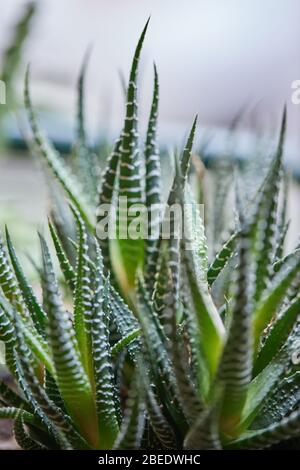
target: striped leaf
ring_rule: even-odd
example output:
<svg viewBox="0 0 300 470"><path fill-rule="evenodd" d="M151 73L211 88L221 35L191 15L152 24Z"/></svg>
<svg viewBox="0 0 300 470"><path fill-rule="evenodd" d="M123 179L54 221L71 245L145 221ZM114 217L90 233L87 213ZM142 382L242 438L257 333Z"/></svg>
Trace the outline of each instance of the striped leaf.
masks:
<svg viewBox="0 0 300 470"><path fill-rule="evenodd" d="M57 383L53 376L46 369L45 374L44 387L47 394L50 400L55 403L55 405L59 408L64 412L66 412L65 405L60 393Z"/></svg>
<svg viewBox="0 0 300 470"><path fill-rule="evenodd" d="M109 296L107 306L104 308L109 308L111 320L113 324L122 338L126 338L127 337L140 328L139 324L134 315L122 298L112 285L110 285ZM128 344L128 352L134 361L140 349L140 342L138 338Z"/></svg>
<svg viewBox="0 0 300 470"><path fill-rule="evenodd" d="M15 345L15 337L13 325L11 319L8 314L0 297L0 341L3 341L7 350L8 351L12 351Z"/></svg>
<svg viewBox="0 0 300 470"><path fill-rule="evenodd" d="M26 401L19 395L15 392L1 379L0 382L0 401L6 405L7 406L9 406L17 408L23 408L23 409L27 407Z"/></svg>
<svg viewBox="0 0 300 470"><path fill-rule="evenodd" d="M21 294L12 269L9 263L4 245L0 235L0 285L2 289L4 295L10 303L16 307L21 313L25 313L22 299Z"/></svg>
<svg viewBox="0 0 300 470"><path fill-rule="evenodd" d="M236 242L240 232L234 232L226 241L223 245L220 250L216 255L213 261L210 265L208 269L207 277L209 286L212 286L213 284L227 264L232 257L236 246Z"/></svg>
<svg viewBox="0 0 300 470"><path fill-rule="evenodd" d="M113 151L107 161L106 166L102 174L102 181L99 189L96 219L96 235L98 239L103 258L103 261L106 272L112 272L112 267L110 254L109 231L111 226L113 230L113 216L111 209L114 202L113 198L116 188L116 181L120 156L120 148L123 140L120 137L115 143Z"/></svg>
<svg viewBox="0 0 300 470"><path fill-rule="evenodd" d="M27 345L35 358L36 364L39 368L42 363L50 373L55 374L54 367L50 352L49 347L45 340L28 321L21 317L19 317L19 323L22 329L22 332ZM7 353L12 352L15 345L15 337L13 328L15 312L5 300L0 298L0 306L1 312L0 317L2 320L0 328L1 333L0 334L6 346Z"/></svg>
<svg viewBox="0 0 300 470"><path fill-rule="evenodd" d="M175 378L167 352L163 340L165 336L152 308L148 297L146 287L143 279L139 277L137 289L139 305L139 319L147 347L148 353L153 367L155 363L156 376L162 381L164 381L170 385L168 386L172 389L175 384Z"/></svg>
<svg viewBox="0 0 300 470"><path fill-rule="evenodd" d="M118 241L119 255L122 261L123 269L123 273L116 272L119 281L126 296L134 287L136 270L143 262L143 244L142 234L136 234L136 240L129 231L131 227L133 230L132 222L136 216L136 212L141 210L138 205L144 202L143 199L141 183L141 159L139 151L138 133L137 102L137 75L140 56L149 21L148 20L138 42L134 55L131 68L127 93L126 114L124 127L121 136L122 142L120 148L120 168L118 194L119 198L117 217Z"/></svg>
<svg viewBox="0 0 300 470"><path fill-rule="evenodd" d="M184 443L184 448L191 450L220 450L222 446L221 445L219 434L218 417L215 407L212 407L212 409L205 412L205 414L199 418L197 420L185 438Z"/></svg>
<svg viewBox="0 0 300 470"><path fill-rule="evenodd" d="M271 361L276 354L281 348L293 330L295 324L298 320L300 308L300 296L298 295L294 302L287 306L280 316L273 325L256 359L253 373L256 375L260 373Z"/></svg>
<svg viewBox="0 0 300 470"><path fill-rule="evenodd" d="M182 259L187 277L188 287L190 294L189 331L192 338L193 350L198 352L198 384L200 393L202 397L206 397L209 389L210 383L217 369L218 363L222 349L225 331L224 326L210 294L206 280L206 257L205 238L202 223L199 219L200 215L196 211L194 219L196 227L192 224L183 231L182 255ZM184 191L180 183L182 180L181 172L177 164L177 168L173 190L173 198L175 202L180 203L184 213L185 211L184 203L193 204L189 196L189 190ZM198 238L196 243L193 231L195 231ZM173 253L176 257L176 246Z"/></svg>
<svg viewBox="0 0 300 470"><path fill-rule="evenodd" d="M149 378L146 371L146 364L139 362L139 367L138 371L141 378L141 381L144 391L146 407L150 422L154 432L156 436L165 449L177 449L176 437L172 428L163 413L162 408L159 403L149 381Z"/></svg>
<svg viewBox="0 0 300 470"><path fill-rule="evenodd" d="M33 135L35 146L38 150L40 157L43 159L54 176L60 184L74 205L78 210L88 227L92 230L94 229L94 223L93 219L89 213L89 209L81 190L79 189L80 185L75 179L65 164L60 156L56 151L51 144L43 134L39 126L34 108L32 104L29 89L29 69L27 69L25 84L25 104Z"/></svg>
<svg viewBox="0 0 300 470"><path fill-rule="evenodd" d="M266 403L273 392L287 374L293 365L293 358L299 354L299 324L296 323L292 334L290 334L284 345L273 359L251 382L248 389L247 399L243 411L241 422L238 428L239 432L244 432L253 421Z"/></svg>
<svg viewBox="0 0 300 470"><path fill-rule="evenodd" d="M48 318L47 326L49 342L51 348L56 371L57 381L61 395L64 401L69 414L81 430L83 435L91 444L96 446L98 442L98 429L95 406L89 381L81 362L79 352L75 345L75 341L70 319L62 304L48 248L45 241L41 238L45 286L47 290Z"/></svg>
<svg viewBox="0 0 300 470"><path fill-rule="evenodd" d="M141 332L140 328L134 330L121 339L116 343L114 345L111 349L111 353L113 357L117 355L132 342L139 336Z"/></svg>
<svg viewBox="0 0 300 470"><path fill-rule="evenodd" d="M78 96L77 100L76 139L73 151L74 155L73 157L77 175L80 176L80 181L91 205L94 206L97 192L97 180L99 172L99 165L96 156L88 144L88 139L86 134L85 117L85 90L86 74L90 56L91 50L89 47L84 57L79 76L77 87L77 94Z"/></svg>
<svg viewBox="0 0 300 470"><path fill-rule="evenodd" d="M49 220L48 224L50 232L55 249L59 264L65 280L72 292L75 290L76 282L76 275L72 266L69 261L59 237L53 224Z"/></svg>
<svg viewBox="0 0 300 470"><path fill-rule="evenodd" d="M132 381L126 405L124 416L120 430L114 445L114 450L135 450L140 448L140 446L143 434L145 421L145 406L143 397L141 393L141 388L138 382L138 378L135 376Z"/></svg>
<svg viewBox="0 0 300 470"><path fill-rule="evenodd" d="M250 269L251 263L251 256L249 234L249 229L243 228L239 237L238 258L238 265L234 284L236 287L236 291L234 295L230 323L224 348L219 367L218 376L221 381L223 390L223 403L221 413L221 428L224 433L230 435L235 425L239 423L241 415L247 395L248 386L251 380L252 370L252 334L251 273Z"/></svg>
<svg viewBox="0 0 300 470"><path fill-rule="evenodd" d="M70 438L74 436L75 431L67 418L55 405L48 397L45 391L36 378L32 364L32 357L30 352L25 343L19 321L15 316L16 350L16 368L18 381L26 398L34 409L34 412L46 428L46 429L57 441L63 449L70 449L71 443L66 436L68 433Z"/></svg>
<svg viewBox="0 0 300 470"><path fill-rule="evenodd" d="M280 271L275 276L267 292L258 304L254 314L254 328L255 348L257 352L259 345L259 341L263 332L276 313L284 297L291 286L292 283L298 274L300 266L300 252L297 252L293 258L288 258L284 264L282 265Z"/></svg>
<svg viewBox="0 0 300 470"><path fill-rule="evenodd" d="M168 277L169 273L166 258L165 256L160 255L157 264L157 270L155 278L154 289L152 300L153 308L157 315L159 319L161 325L164 326L165 320L163 316L165 304L165 299L168 293L167 290L167 285L166 280Z"/></svg>
<svg viewBox="0 0 300 470"><path fill-rule="evenodd" d="M76 269L76 281L74 295L74 326L79 349L81 355L82 361L87 373L91 376L91 361L90 357L91 353L91 326L92 320L91 289L89 258L88 236L84 222L79 213L76 209L71 207L76 222L78 234Z"/></svg>
<svg viewBox="0 0 300 470"><path fill-rule="evenodd" d="M21 448L25 450L45 450L44 446L38 443L30 437L24 425L24 421L21 415L17 416L14 422L14 436L16 440L16 441Z"/></svg>
<svg viewBox="0 0 300 470"><path fill-rule="evenodd" d="M166 344L172 363L173 372L175 376L175 391L187 420L193 422L196 417L202 412L203 406L200 398L198 397L190 376L187 363L183 360L182 347L177 338L177 317L179 306L179 241L174 236L173 216L171 216L171 232L170 239L166 242L167 248L165 253L167 270L168 275L165 280L166 287L164 297L164 307L161 313L164 323L164 327L168 340Z"/></svg>
<svg viewBox="0 0 300 470"><path fill-rule="evenodd" d="M145 161L146 169L145 182L146 204L148 212L148 236L145 245L145 259L144 274L146 283L150 292L152 292L154 283L159 250L158 245L160 222L161 196L161 174L159 150L157 140L157 124L158 114L159 92L159 84L156 66L154 64L154 86L151 110L148 123L147 136L145 146Z"/></svg>
<svg viewBox="0 0 300 470"><path fill-rule="evenodd" d="M251 426L252 429L260 429L268 426L275 422L279 422L280 421L291 413L291 410L295 410L300 404L300 372L299 370L289 375L287 375L280 380L274 388L267 400L266 400L262 409L253 422Z"/></svg>
<svg viewBox="0 0 300 470"><path fill-rule="evenodd" d="M137 288L139 307L138 313L144 339L144 343L146 351L146 357L149 358L149 365L153 379L157 388L157 391L164 405L165 411L170 415L171 419L185 427L185 420L180 405L173 407L172 404L174 401L178 402L178 393L175 371L172 366L167 350L168 344L165 344L165 338L155 316L155 312L153 312L148 296L147 290L143 279L139 277ZM194 402L189 406L193 407Z"/></svg>
<svg viewBox="0 0 300 470"><path fill-rule="evenodd" d="M282 169L282 159L286 125L286 108L284 110L281 127L280 137L276 154L273 160L269 171L258 196L258 201L253 218L253 246L255 254L256 268L255 276L256 282L256 286L254 294L255 301L258 302L266 289L268 281L271 277L272 261L275 253L276 235L276 216L277 212L279 191Z"/></svg>
<svg viewBox="0 0 300 470"><path fill-rule="evenodd" d="M183 151L180 164L181 168L181 176L184 182L187 178L190 162L192 150L195 134L197 122L197 116L196 116L193 123L192 127L187 140L186 145Z"/></svg>
<svg viewBox="0 0 300 470"><path fill-rule="evenodd" d="M12 265L14 270L17 281L25 303L30 313L35 326L40 334L44 335L44 331L45 319L46 315L38 301L34 293L32 288L29 284L23 271L20 263L17 256L12 242L7 227L6 232L7 246Z"/></svg>
<svg viewBox="0 0 300 470"><path fill-rule="evenodd" d="M290 221L287 220L288 193L289 191L289 181L287 173L285 171L283 181L283 191L282 202L280 210L278 216L278 221L277 236L275 253L274 258L275 262L283 257L286 239L287 233L289 229L290 225Z"/></svg>
<svg viewBox="0 0 300 470"><path fill-rule="evenodd" d="M3 419L15 419L18 415L21 416L26 423L35 423L35 419L34 415L25 410L14 407L0 407L0 418Z"/></svg>
<svg viewBox="0 0 300 470"><path fill-rule="evenodd" d="M114 395L113 373L109 340L109 319L103 306L106 296L104 290L108 291L109 285L103 286L102 276L103 270L103 264L99 248L97 246L97 259L96 284L92 304L92 322L91 326L92 336L92 353L94 369L96 398L96 403L99 427L99 449L107 449L111 448L117 436L119 429L115 406Z"/></svg>
<svg viewBox="0 0 300 470"><path fill-rule="evenodd" d="M298 409L282 420L278 423L274 423L264 429L249 432L236 441L230 444L228 447L233 448L254 449L260 449L265 448L277 443L291 438L300 436L300 409Z"/></svg>

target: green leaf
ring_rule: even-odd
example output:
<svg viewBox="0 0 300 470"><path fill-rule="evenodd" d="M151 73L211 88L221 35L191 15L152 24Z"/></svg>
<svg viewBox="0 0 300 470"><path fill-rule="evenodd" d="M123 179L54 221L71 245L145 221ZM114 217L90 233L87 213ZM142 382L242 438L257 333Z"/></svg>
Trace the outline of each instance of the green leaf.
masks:
<svg viewBox="0 0 300 470"><path fill-rule="evenodd" d="M4 295L8 300L11 304L15 306L20 313L26 314L21 294L12 269L9 263L4 245L0 235L0 285L2 289Z"/></svg>
<svg viewBox="0 0 300 470"><path fill-rule="evenodd" d="M13 325L10 318L9 317L0 298L0 341L4 342L6 348L12 350L15 344L15 337Z"/></svg>
<svg viewBox="0 0 300 470"><path fill-rule="evenodd" d="M93 446L97 447L98 441L98 429L95 406L89 381L81 362L78 350L75 345L75 340L70 319L62 304L48 248L45 241L41 236L41 242L43 261L45 287L47 292L47 303L49 307L47 324L48 336L56 371L57 380L60 392L69 413L72 418L81 430L82 434Z"/></svg>
<svg viewBox="0 0 300 470"><path fill-rule="evenodd" d="M184 448L191 450L219 450L222 448L219 436L218 415L215 407L210 408L212 409L206 411L203 416L197 419L195 424L191 428L184 440Z"/></svg>
<svg viewBox="0 0 300 470"><path fill-rule="evenodd" d="M99 427L99 449L111 449L118 434L119 429L115 406L114 395L114 388L111 355L109 340L109 326L108 328L109 319L103 307L103 299L105 299L105 295L103 295L103 285L102 278L103 268L101 256L99 248L97 246L97 260L96 283L92 306L92 322L91 326L92 336L92 353L94 369L96 397L96 403ZM106 290L110 287L106 284L105 288Z"/></svg>
<svg viewBox="0 0 300 470"><path fill-rule="evenodd" d="M203 263L203 257L205 249L204 239L196 244L193 236L193 226L191 226L187 235L192 236L191 240L187 239L186 229L183 231L182 260L186 271L188 287L190 294L189 331L192 338L191 342L198 369L197 380L201 397L206 399L209 389L210 383L217 369L219 358L222 350L225 331L224 326L210 294L206 281L206 272L202 273L206 266L205 257ZM182 179L179 171L178 164L175 179L169 200L172 203L180 203L183 209L188 191L184 193L181 185ZM199 222L197 222L197 235L204 237L203 229L199 230ZM178 247L172 247L171 255L176 258ZM172 275L176 282L177 274ZM171 266L175 266L171 258Z"/></svg>
<svg viewBox="0 0 300 470"><path fill-rule="evenodd" d="M211 170L210 185L212 189L211 213L210 220L212 253L215 254L220 247L220 242L222 242L222 237L224 233L227 230L226 223L228 215L227 209L228 203L227 203L233 178L233 164L231 156L225 153L213 161Z"/></svg>
<svg viewBox="0 0 300 470"><path fill-rule="evenodd" d="M15 315L16 350L15 357L16 374L18 381L27 400L34 409L34 412L40 420L45 426L47 430L56 440L62 448L68 449L71 445L71 440L76 433L69 420L55 405L48 397L45 391L36 377L34 372L31 353L25 343L19 319ZM68 439L66 436L68 433Z"/></svg>
<svg viewBox="0 0 300 470"><path fill-rule="evenodd" d="M38 301L34 293L32 287L28 283L17 256L13 245L7 227L6 229L6 234L7 244L8 250L13 268L25 303L32 317L35 326L38 332L42 335L44 334L45 320L46 315Z"/></svg>
<svg viewBox="0 0 300 470"><path fill-rule="evenodd" d="M255 362L254 372L253 370L254 375L258 374L266 367L281 348L287 339L289 335L292 331L296 321L298 321L298 319L300 308L300 296L298 295L296 299L283 311L280 317L276 320L271 329L261 349Z"/></svg>
<svg viewBox="0 0 300 470"><path fill-rule="evenodd" d="M137 77L139 61L142 48L149 21L148 20L138 42L134 55L131 68L127 93L126 113L125 122L121 137L122 141L120 148L120 163L119 186L118 190L119 202L117 215L118 243L119 255L122 261L123 272L118 272L119 262L115 270L124 293L127 296L134 287L136 270L143 262L143 248L144 244L142 234L138 234L135 240L129 232L136 214L137 205L143 203L142 189L141 184L141 160L139 150L137 118ZM126 207L121 206L121 201L120 197L126 198Z"/></svg>
<svg viewBox="0 0 300 470"><path fill-rule="evenodd" d="M274 261L273 267L274 273L280 272L279 271L283 268L281 267L289 266L289 264L294 257L299 255L300 251L299 245L298 245L295 250L283 257L275 262Z"/></svg>
<svg viewBox="0 0 300 470"><path fill-rule="evenodd" d="M300 410L298 409L277 423L274 423L263 429L249 432L236 441L229 445L230 448L257 449L265 448L277 443L300 435Z"/></svg>
<svg viewBox="0 0 300 470"><path fill-rule="evenodd" d="M122 298L110 283L110 287L107 301L106 306L109 310L110 317L113 324L122 338L126 338L127 336L131 335L133 331L139 330L140 326L134 315ZM137 338L137 340L130 342L127 347L130 355L134 361L140 350L140 342Z"/></svg>
<svg viewBox="0 0 300 470"><path fill-rule="evenodd" d="M45 450L44 446L38 443L29 436L25 428L24 424L24 420L22 417L22 415L18 415L15 420L14 423L14 436L18 444L22 449L27 450Z"/></svg>
<svg viewBox="0 0 300 470"><path fill-rule="evenodd" d="M2 380L0 380L0 401L5 403L6 406L11 406L17 408L23 408L27 406L28 406L26 402L21 396L16 393Z"/></svg>
<svg viewBox="0 0 300 470"><path fill-rule="evenodd" d="M66 413L65 405L60 393L57 383L53 376L46 370L45 373L44 387L47 394L51 401L55 403L56 406Z"/></svg>
<svg viewBox="0 0 300 470"><path fill-rule="evenodd" d="M215 258L209 267L207 275L208 283L211 287L227 264L232 257L236 246L236 241L239 235L238 230L232 234L230 236L227 240L223 245L220 250L216 255Z"/></svg>
<svg viewBox="0 0 300 470"><path fill-rule="evenodd" d="M235 281L234 279L235 291L230 322L222 356L219 363L218 377L221 381L223 390L223 400L220 419L222 431L229 436L232 433L235 426L239 423L247 395L248 388L251 380L253 355L252 348L252 324L251 269L250 232L246 227L241 231L238 252L238 264Z"/></svg>
<svg viewBox="0 0 300 470"><path fill-rule="evenodd" d="M112 356L116 356L133 341L138 337L140 336L141 330L140 328L134 330L121 339L111 348L111 352Z"/></svg>
<svg viewBox="0 0 300 470"><path fill-rule="evenodd" d="M254 421L251 425L251 429L260 429L268 426L275 422L278 422L290 414L291 410L297 409L300 403L300 370L295 372L282 378L274 388L272 392L265 402L261 412L256 417Z"/></svg>
<svg viewBox="0 0 300 470"><path fill-rule="evenodd" d="M202 282L196 276L193 258L189 252L185 249L184 254L184 258L191 297L191 311L193 326L193 341L198 347L200 354L198 368L199 366L199 379L201 386L201 393L206 397L210 383L216 372L223 346L225 330L216 308L211 298L209 293L203 286ZM202 376L204 365L199 362L204 361L207 370L209 382L205 383Z"/></svg>
<svg viewBox="0 0 300 470"><path fill-rule="evenodd" d="M169 274L167 262L166 257L160 254L157 264L158 268L157 269L156 277L154 285L154 290L152 300L153 309L157 315L159 319L160 324L164 327L165 321L163 315L165 304L165 299L168 293L167 291L168 283L167 285L166 280Z"/></svg>
<svg viewBox="0 0 300 470"><path fill-rule="evenodd" d="M149 359L149 366L156 386L161 399L166 409L166 412L170 414L171 418L181 426L185 426L186 423L179 404L175 408L173 405L174 398L177 402L179 396L178 385L176 380L175 371L172 366L167 350L168 344L164 334L149 300L147 290L143 279L139 276L137 285L138 305L138 313L144 340L144 346L146 351L146 355ZM199 404L193 395L194 400L187 401L187 409L190 410L190 415L197 409L195 403ZM183 375L183 384L184 392L189 391L189 400L192 395L192 386L190 382L186 383L186 379ZM169 313L166 318L169 319Z"/></svg>
<svg viewBox="0 0 300 470"><path fill-rule="evenodd" d="M193 123L190 133L188 137L187 142L182 154L181 161L181 176L184 182L187 178L190 161L194 139L197 122L197 116L196 116Z"/></svg>
<svg viewBox="0 0 300 470"><path fill-rule="evenodd" d="M55 374L55 371L48 345L45 340L27 320L22 317L19 318L19 323L26 342L36 359L37 365L43 364L48 369L50 373ZM15 345L14 320L14 312L9 304L0 299L0 337L4 342L8 351L12 351L12 349Z"/></svg>
<svg viewBox="0 0 300 470"><path fill-rule="evenodd" d="M284 251L287 233L289 229L290 225L290 221L287 221L287 207L288 203L289 181L288 176L285 171L283 181L283 193L282 202L278 218L278 222L277 237L275 254L274 259L276 261L282 258Z"/></svg>
<svg viewBox="0 0 300 470"><path fill-rule="evenodd" d="M146 283L150 292L153 290L157 262L159 250L158 241L160 226L161 192L161 173L159 151L157 140L157 124L159 96L159 86L157 70L154 63L154 88L150 115L148 123L147 136L145 146L145 161L146 169L145 182L146 204L148 211L148 228L149 226L148 236L145 243L145 259L144 274Z"/></svg>
<svg viewBox="0 0 300 470"><path fill-rule="evenodd" d="M156 436L162 444L165 449L177 449L176 437L172 428L170 424L167 420L163 413L149 380L146 370L146 365L140 361L138 370L144 390L145 400L147 412L148 413L151 425Z"/></svg>
<svg viewBox="0 0 300 470"><path fill-rule="evenodd" d="M25 45L31 30L32 23L37 9L37 4L34 2L30 2L25 5L22 13L15 26L10 34L8 46L4 50L1 55L1 72L0 79L6 84L6 102L10 104L10 110L16 110L15 107L19 106L17 96L18 94L15 89L17 74L23 58L24 45ZM8 110L6 106L3 106L0 110L0 118L1 120Z"/></svg>
<svg viewBox="0 0 300 470"><path fill-rule="evenodd" d="M85 126L85 111L84 107L85 103L85 96L84 89L85 91L86 73L91 51L89 47L84 57L79 76L77 88L78 92L77 105L77 116L76 139L73 152L74 154L74 165L77 173L83 185L83 188L89 199L90 204L94 207L97 191L97 183L99 172L100 172L97 157L88 144Z"/></svg>
<svg viewBox="0 0 300 470"><path fill-rule="evenodd" d="M299 336L299 326L297 323L293 332L294 333L289 336L284 345L281 349L268 365L254 378L250 384L248 391L247 398L243 411L241 422L238 429L240 431L245 431L264 406L272 393L280 382L285 376L293 364L292 361L295 354L298 354L298 349L299 345L297 339Z"/></svg>
<svg viewBox="0 0 300 470"><path fill-rule="evenodd" d="M253 246L255 255L256 267L255 277L256 281L256 285L254 295L255 303L260 300L267 287L267 283L272 273L272 262L275 252L276 235L275 231L276 223L276 217L280 184L282 169L282 159L286 125L286 108L284 110L281 127L280 137L276 154L272 162L271 166L258 196L258 202L253 217Z"/></svg>
<svg viewBox="0 0 300 470"><path fill-rule="evenodd" d="M144 397L142 396L141 389L137 376L135 375L132 381L126 405L123 419L119 434L114 445L114 449L121 450L134 450L139 449L144 429L145 417L145 408Z"/></svg>
<svg viewBox="0 0 300 470"><path fill-rule="evenodd" d="M30 423L35 423L36 419L34 415L25 410L14 407L0 407L0 418L3 419L15 419L18 415L22 417L25 422Z"/></svg>
<svg viewBox="0 0 300 470"><path fill-rule="evenodd" d="M197 204L192 194L191 188L186 184L184 195L184 202L185 204L183 208L184 224L184 230L183 245L184 249L190 251L193 258L193 264L197 278L203 286L204 291L208 289L207 280L207 269L208 259L206 238L204 224Z"/></svg>
<svg viewBox="0 0 300 470"><path fill-rule="evenodd" d="M38 150L40 155L43 159L70 199L76 208L77 208L85 222L92 232L94 229L94 223L93 219L89 213L89 208L79 188L80 186L65 164L60 156L42 133L38 123L35 111L32 105L29 89L29 69L27 69L25 84L25 104L33 135L35 145Z"/></svg>
<svg viewBox="0 0 300 470"><path fill-rule="evenodd" d="M274 278L271 285L265 295L258 304L254 314L253 322L255 345L255 351L259 346L259 340L264 330L268 325L271 320L276 313L279 306L288 290L291 286L292 282L298 274L300 266L300 252L297 252L293 258L288 258Z"/></svg>
<svg viewBox="0 0 300 470"><path fill-rule="evenodd" d="M55 228L49 219L48 223L50 232L57 256L61 270L68 285L72 292L75 290L76 282L76 275L71 265L65 252L61 242L58 236Z"/></svg>
<svg viewBox="0 0 300 470"><path fill-rule="evenodd" d="M34 328L27 325L20 321L20 325L22 325L23 335L24 333L24 338L31 351L37 360L41 362L51 374L55 376L55 370L54 366L48 345L44 338L37 333Z"/></svg>
<svg viewBox="0 0 300 470"><path fill-rule="evenodd" d="M115 143L113 151L107 161L106 166L102 174L101 184L98 196L98 202L96 218L96 235L98 239L103 258L103 261L106 272L111 272L112 268L110 254L109 230L113 229L113 215L111 211L113 203L113 198L116 188L116 184L118 168L120 157L120 148L123 140L120 137Z"/></svg>
<svg viewBox="0 0 300 470"><path fill-rule="evenodd" d="M79 349L84 367L89 376L92 377L90 354L91 356L91 321L92 323L91 287L89 257L88 236L85 225L79 213L75 208L71 207L76 222L78 234L76 269L76 282L74 296L74 326Z"/></svg>
<svg viewBox="0 0 300 470"><path fill-rule="evenodd" d="M155 363L155 374L160 380L168 382L170 388L175 387L175 378L167 352L165 347L164 340L166 337L158 320L155 313L151 307L147 293L146 287L143 279L140 277L138 280L137 290L138 300L138 315L149 357L153 368Z"/></svg>

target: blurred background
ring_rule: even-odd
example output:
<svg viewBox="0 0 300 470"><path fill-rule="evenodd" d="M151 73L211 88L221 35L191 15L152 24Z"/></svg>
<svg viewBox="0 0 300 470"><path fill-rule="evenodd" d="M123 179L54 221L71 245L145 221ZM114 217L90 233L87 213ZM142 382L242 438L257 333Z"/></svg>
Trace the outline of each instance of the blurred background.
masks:
<svg viewBox="0 0 300 470"><path fill-rule="evenodd" d="M199 113L200 123L206 126L228 126L239 112L244 109L244 126L251 129L272 128L276 125L284 100L290 104L291 82L300 77L300 4L298 0L226 0L188 0L179 2L154 0L45 0L36 2L36 10L22 55L22 65L20 69L20 92L25 65L30 62L32 66L33 86L37 104L50 108L67 120L71 120L74 107L75 83L83 56L89 44L93 48L88 79L88 96L89 116L93 132L119 129L121 124L123 99L119 76L120 71L126 77L137 38L147 18L151 15L151 22L144 48L141 78L141 119L147 114L152 82L152 64L155 59L159 70L161 87L160 121L162 127L186 128L195 114ZM0 46L3 53L10 43L14 26L23 13L29 2L25 0L1 0ZM289 105L289 131L299 145L299 124L300 108Z"/></svg>
<svg viewBox="0 0 300 470"><path fill-rule="evenodd" d="M121 127L124 113L124 99L120 77L127 79L131 58L138 37L147 18L151 14L151 21L143 51L140 78L140 114L141 128L145 127L152 92L153 64L154 59L159 71L161 96L159 134L161 142L167 146L181 143L196 113L199 117L198 146L205 145L207 159L227 153L228 134L235 128L234 144L230 149L232 158L250 158L257 141L263 137L265 152L270 153L277 138L279 121L284 101L288 108L288 134L285 159L288 167L297 179L300 173L300 107L291 103L291 83L300 77L300 0L188 0L177 2L170 0L41 0L34 3L23 0L1 0L0 31L0 73L7 86L6 105L0 105L1 146L0 167L0 224L8 223L16 235L31 243L33 235L32 227L38 226L44 217L47 199L44 179L24 148L21 129L23 131L22 94L25 69L30 62L32 73L32 87L34 102L41 113L44 127L62 152L70 147L74 134L76 91L76 83L83 57L88 47L92 47L86 88L88 128L91 141L96 142L116 136ZM290 211L297 211L299 203L298 187L295 181L291 186ZM294 216L291 244L300 232L300 219Z"/></svg>

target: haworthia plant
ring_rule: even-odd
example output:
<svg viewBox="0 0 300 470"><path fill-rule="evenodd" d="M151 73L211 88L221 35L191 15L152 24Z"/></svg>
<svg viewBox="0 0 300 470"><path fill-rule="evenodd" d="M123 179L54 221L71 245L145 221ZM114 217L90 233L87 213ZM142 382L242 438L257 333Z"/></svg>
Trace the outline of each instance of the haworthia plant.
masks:
<svg viewBox="0 0 300 470"><path fill-rule="evenodd" d="M29 94L28 73L26 80L25 101L32 128L36 151L65 192L71 206L72 229L62 233L53 219L49 223L49 230L60 269L60 277L55 271L50 246L41 235L42 268L37 267L41 278L43 303L28 280L8 231L5 242L0 242L0 341L4 341L6 362L18 388L14 390L0 382L0 418L13 419L15 436L19 445L26 449L219 449L262 448L290 438L300 437L300 408L299 247L288 255L285 251L286 222L285 205L279 211L278 200L281 184L286 115L284 111L278 147L265 178L248 208L242 206L241 198L237 196L237 218L235 231L230 220L227 228L228 238L219 250L207 247L205 222L195 202L197 198L190 180L190 161L196 129L195 119L179 160L175 160L175 177L167 198L169 206L176 203L186 216L183 221L184 231L179 237L174 212L165 211L150 221L156 232L154 239L122 239L122 230L128 231L134 218L132 213L125 222L123 209L116 212L123 217L116 224L121 231L115 240L103 237L108 219L114 217L99 208L112 203L115 208L121 196L126 196L129 209L144 202L146 213L162 202L161 150L157 143L158 73L154 67L154 89L144 148L140 145L137 130L137 75L142 47L148 25L147 21L135 52L127 89L125 124L102 171L98 195L98 210L93 207L94 183L86 199L67 164L42 135ZM84 159L88 151L83 116L83 71L79 81L77 157ZM96 175L93 158L86 158L82 186L88 191L86 175ZM170 236L164 237L165 222L170 224ZM69 239L64 234L74 234L74 225L78 232ZM217 254L207 262L211 252ZM206 185L200 190L206 196Z"/></svg>

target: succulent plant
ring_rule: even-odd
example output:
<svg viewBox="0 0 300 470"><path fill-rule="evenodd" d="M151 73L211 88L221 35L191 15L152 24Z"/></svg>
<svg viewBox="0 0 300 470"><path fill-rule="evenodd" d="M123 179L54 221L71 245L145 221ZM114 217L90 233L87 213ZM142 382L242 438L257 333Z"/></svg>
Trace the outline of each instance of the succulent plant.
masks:
<svg viewBox="0 0 300 470"><path fill-rule="evenodd" d="M40 130L29 92L29 73L26 78L25 99L33 135L31 146L66 194L77 233L76 239L70 239L59 232L55 219L49 222L49 230L66 288L59 287L48 243L41 234L42 267L37 267L41 281L42 305L23 272L8 231L0 249L0 339L6 344L6 362L16 380L17 391L2 383L0 387L0 418L14 418L15 437L22 448L101 449L247 449L262 448L300 435L299 380L300 369L299 290L300 247L287 255L283 254L286 231L286 204L280 200L283 170L282 164L286 119L284 110L278 146L263 182L250 202L245 205L236 186L236 225L228 227L229 237L213 257L209 259L204 223L189 181L189 168L196 126L195 119L180 158L174 158L175 175L167 200L168 207L176 204L186 216L182 236L178 236L175 214L166 210L162 216L151 212L151 206L163 204L159 149L156 136L159 91L157 71L154 67L154 92L143 155L138 138L137 107L137 75L140 55L147 28L147 22L135 51L128 84L125 124L103 171L97 204L92 204L99 171L99 159L88 146L84 129L83 94L84 69L79 82L78 134L75 151L80 170L76 176ZM144 204L156 237L121 238L112 239L102 237L108 215L98 210L104 204L116 205L119 196L127 196L129 210L137 203ZM119 208L117 227L127 232L134 216L124 219ZM169 237L162 236L165 221L170 228ZM83 175L84 192L80 188L79 176ZM90 188L90 197L84 197Z"/></svg>

